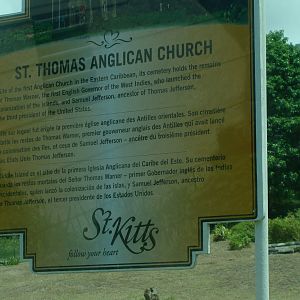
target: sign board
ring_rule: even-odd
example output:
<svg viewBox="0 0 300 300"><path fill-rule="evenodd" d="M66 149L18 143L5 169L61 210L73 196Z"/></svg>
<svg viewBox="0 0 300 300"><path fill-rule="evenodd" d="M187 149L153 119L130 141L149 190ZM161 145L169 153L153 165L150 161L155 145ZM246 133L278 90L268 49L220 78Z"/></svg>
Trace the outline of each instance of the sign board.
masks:
<svg viewBox="0 0 300 300"><path fill-rule="evenodd" d="M196 253L204 249L203 222L255 219L257 215L256 188L255 121L253 43L253 1L165 1L62 1L27 1L26 18L1 19L0 76L0 229L1 234L22 233L24 237L24 257L33 261L33 270L37 272L99 270L169 267L187 267L193 265Z"/></svg>

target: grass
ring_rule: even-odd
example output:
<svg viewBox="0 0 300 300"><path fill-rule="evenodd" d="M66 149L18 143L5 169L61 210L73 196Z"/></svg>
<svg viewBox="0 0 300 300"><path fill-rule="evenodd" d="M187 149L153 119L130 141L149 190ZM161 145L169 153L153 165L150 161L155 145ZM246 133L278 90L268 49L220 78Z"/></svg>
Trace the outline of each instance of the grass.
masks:
<svg viewBox="0 0 300 300"><path fill-rule="evenodd" d="M199 255L196 266L192 269L174 270L135 271L127 272L102 272L55 274L35 274L31 272L29 264L25 262L15 266L5 267L0 267L0 273L1 299L10 300L34 300L38 299L51 300L94 300L98 299L105 300L144 300L143 294L146 288L153 287L157 289L160 300L190 300L194 299L211 300L229 300L236 299L255 300L255 257L254 246L251 242L250 246L240 251L228 251L228 241L211 243L211 255ZM270 300L295 300L299 299L300 289L299 281L300 275L300 253L280 255L270 255Z"/></svg>

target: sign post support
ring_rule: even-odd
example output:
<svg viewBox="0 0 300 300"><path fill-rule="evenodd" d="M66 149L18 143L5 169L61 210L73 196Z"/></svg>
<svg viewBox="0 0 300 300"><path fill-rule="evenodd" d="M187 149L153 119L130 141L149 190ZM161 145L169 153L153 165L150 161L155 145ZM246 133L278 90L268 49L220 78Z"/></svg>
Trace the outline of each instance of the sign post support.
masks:
<svg viewBox="0 0 300 300"><path fill-rule="evenodd" d="M269 300L269 276L268 253L268 245L267 241L268 233L268 219L266 216L264 219L256 222L255 230L255 234L256 254L255 252L256 258L256 300Z"/></svg>
<svg viewBox="0 0 300 300"><path fill-rule="evenodd" d="M266 91L266 53L265 30L265 8L264 10L265 0L257 0L255 3L255 36L256 70L256 75L257 121L257 153L258 181L257 192L258 202L260 206L259 212L262 212L255 224L255 246L256 268L256 300L269 300L269 270L268 247L268 203L267 180L267 126Z"/></svg>

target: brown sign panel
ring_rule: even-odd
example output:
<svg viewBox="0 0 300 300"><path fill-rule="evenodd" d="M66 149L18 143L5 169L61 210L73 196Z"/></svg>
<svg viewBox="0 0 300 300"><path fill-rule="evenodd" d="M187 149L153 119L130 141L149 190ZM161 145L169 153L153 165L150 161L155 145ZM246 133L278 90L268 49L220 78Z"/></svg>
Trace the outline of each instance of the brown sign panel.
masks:
<svg viewBox="0 0 300 300"><path fill-rule="evenodd" d="M191 1L188 8L185 1L108 1L99 6L99 1L83 1L61 1L60 6L49 6L50 1L30 1L30 21L1 25L0 86L0 233L24 233L24 257L33 260L33 270L37 272L122 269L165 267L185 267L193 264L193 253L203 250L202 222L208 221L254 219L257 214L256 196L255 135L253 84L252 1L232 1L217 7L209 1ZM49 10L41 12L36 5L43 3Z"/></svg>

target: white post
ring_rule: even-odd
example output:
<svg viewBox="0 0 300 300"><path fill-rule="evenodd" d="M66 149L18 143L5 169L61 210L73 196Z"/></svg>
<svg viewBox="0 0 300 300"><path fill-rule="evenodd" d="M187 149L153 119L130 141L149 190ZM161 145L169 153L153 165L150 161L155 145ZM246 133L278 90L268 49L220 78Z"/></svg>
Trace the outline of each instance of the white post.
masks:
<svg viewBox="0 0 300 300"><path fill-rule="evenodd" d="M254 21L255 41L255 62L256 90L257 111L256 116L257 132L257 166L258 170L257 175L257 192L259 215L258 214L259 221L256 221L255 228L255 246L256 268L256 300L269 300L269 267L268 244L268 199L267 176L267 116L266 93L266 44L265 21L265 0L254 0L254 6L255 16Z"/></svg>
<svg viewBox="0 0 300 300"><path fill-rule="evenodd" d="M256 249L255 253L256 257L256 300L269 300L269 271L268 248L268 218L266 217L262 220L256 222L255 231Z"/></svg>

